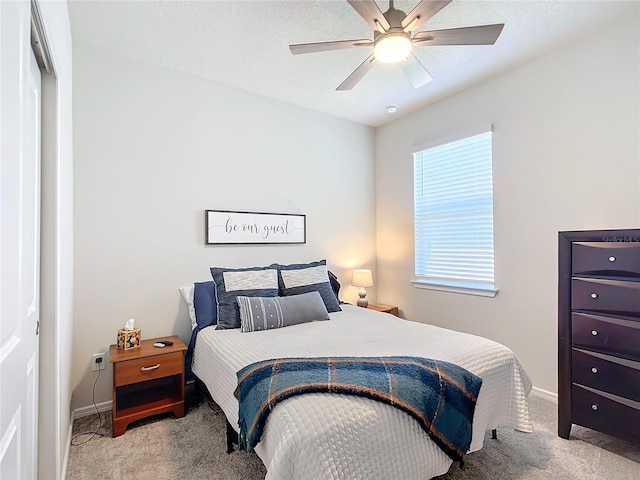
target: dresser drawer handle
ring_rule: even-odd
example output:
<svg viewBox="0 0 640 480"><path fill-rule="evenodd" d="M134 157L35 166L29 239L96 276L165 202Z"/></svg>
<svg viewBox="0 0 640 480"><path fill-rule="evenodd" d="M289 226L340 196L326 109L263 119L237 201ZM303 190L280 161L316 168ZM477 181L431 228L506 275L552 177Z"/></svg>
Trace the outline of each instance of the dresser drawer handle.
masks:
<svg viewBox="0 0 640 480"><path fill-rule="evenodd" d="M154 370L160 367L160 364L155 364L157 365L146 367L141 367L141 369L139 370L143 371L141 372Z"/></svg>
<svg viewBox="0 0 640 480"><path fill-rule="evenodd" d="M598 294L596 293L592 293L591 296L591 298L595 299L598 298Z"/></svg>
<svg viewBox="0 0 640 480"><path fill-rule="evenodd" d="M598 373L598 369L596 367L592 367L591 370L593 374L597 374Z"/></svg>
<svg viewBox="0 0 640 480"><path fill-rule="evenodd" d="M610 262L614 262L616 261L616 257L614 256L610 256L609 259Z"/></svg>
<svg viewBox="0 0 640 480"><path fill-rule="evenodd" d="M592 410L597 411L598 409L598 405L596 404L592 404L591 406Z"/></svg>
<svg viewBox="0 0 640 480"><path fill-rule="evenodd" d="M593 336L597 336L598 335L598 331L596 330L592 330L591 333Z"/></svg>

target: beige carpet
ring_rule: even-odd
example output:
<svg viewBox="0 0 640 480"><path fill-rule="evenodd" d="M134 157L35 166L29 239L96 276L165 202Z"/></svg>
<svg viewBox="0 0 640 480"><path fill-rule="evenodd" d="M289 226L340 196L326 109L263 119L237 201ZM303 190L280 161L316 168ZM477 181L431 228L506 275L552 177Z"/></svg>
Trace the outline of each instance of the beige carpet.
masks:
<svg viewBox="0 0 640 480"><path fill-rule="evenodd" d="M114 439L110 437L110 415L106 414L107 424L103 429L109 436L95 437L84 445L70 447L66 480L110 479L171 480L264 480L266 471L257 455L238 452L226 455L225 417L214 403L212 411L206 401L191 406L186 416L180 420L168 415L160 419L142 421L130 427L124 435ZM530 405L536 433L526 434L499 428L497 440L491 440L488 435L483 449L467 456L464 471L454 464L448 473L437 480L557 480L573 479L588 480L640 480L640 446L621 441L609 436L574 426L571 441L560 439L556 434L556 407L554 403L531 396ZM96 429L98 416L79 418L74 425L74 433Z"/></svg>

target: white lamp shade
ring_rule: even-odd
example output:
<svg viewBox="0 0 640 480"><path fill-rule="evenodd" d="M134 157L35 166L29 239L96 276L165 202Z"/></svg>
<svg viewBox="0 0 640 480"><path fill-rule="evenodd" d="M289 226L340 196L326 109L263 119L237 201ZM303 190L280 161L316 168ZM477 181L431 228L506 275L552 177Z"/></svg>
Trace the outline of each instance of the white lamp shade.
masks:
<svg viewBox="0 0 640 480"><path fill-rule="evenodd" d="M374 55L376 60L385 63L396 63L403 60L406 60L411 51L412 45L409 36L403 32L404 33L392 34L387 34L385 35L377 41L374 47Z"/></svg>
<svg viewBox="0 0 640 480"><path fill-rule="evenodd" d="M369 287L373 286L372 272L368 269L357 269L353 271L352 285L359 287Z"/></svg>

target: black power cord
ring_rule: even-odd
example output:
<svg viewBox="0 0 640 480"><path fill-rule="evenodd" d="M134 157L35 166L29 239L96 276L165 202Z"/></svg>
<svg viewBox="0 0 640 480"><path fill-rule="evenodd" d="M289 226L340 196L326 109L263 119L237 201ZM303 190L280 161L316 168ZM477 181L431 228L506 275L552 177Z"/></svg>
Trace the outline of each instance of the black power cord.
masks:
<svg viewBox="0 0 640 480"><path fill-rule="evenodd" d="M76 434L72 437L71 442L71 446L79 446L84 444L90 441L96 436L105 436L105 434L100 432L100 430L102 427L102 421L100 412L95 402L95 387L100 376L101 368L101 364L98 364L98 372L92 388L92 399L93 405L98 415L99 423L98 428L94 431L90 431ZM74 443L77 438L86 435L92 435L87 439L78 443Z"/></svg>

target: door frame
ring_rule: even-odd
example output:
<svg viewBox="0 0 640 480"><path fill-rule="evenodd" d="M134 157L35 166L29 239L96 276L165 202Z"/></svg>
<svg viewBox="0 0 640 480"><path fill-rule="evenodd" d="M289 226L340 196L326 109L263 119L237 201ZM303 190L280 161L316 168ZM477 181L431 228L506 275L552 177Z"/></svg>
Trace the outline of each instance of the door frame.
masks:
<svg viewBox="0 0 640 480"><path fill-rule="evenodd" d="M31 45L41 71L41 163L40 252L40 315L41 319L40 338L39 393L38 406L39 410L37 471L39 478L44 478L54 472L54 479L60 480L66 467L66 460L68 453L65 448L65 458L61 462L63 445L60 440L63 436L61 414L61 370L59 312L59 247L56 240L60 238L58 212L60 211L58 157L59 141L58 110L59 84L51 45L40 5L41 0L31 0Z"/></svg>

